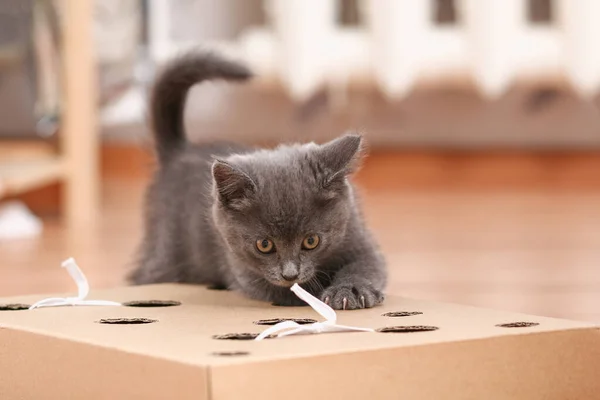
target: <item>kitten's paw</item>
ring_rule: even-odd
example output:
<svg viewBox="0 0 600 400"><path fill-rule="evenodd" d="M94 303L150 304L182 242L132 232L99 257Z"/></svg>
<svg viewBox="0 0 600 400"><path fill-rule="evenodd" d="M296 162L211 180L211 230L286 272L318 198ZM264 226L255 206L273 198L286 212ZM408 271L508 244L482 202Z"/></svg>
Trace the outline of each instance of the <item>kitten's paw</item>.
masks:
<svg viewBox="0 0 600 400"><path fill-rule="evenodd" d="M382 292L373 288L369 283L359 283L354 285L346 284L332 285L326 289L321 296L321 300L336 310L348 310L370 308L375 306L383 302L384 296Z"/></svg>

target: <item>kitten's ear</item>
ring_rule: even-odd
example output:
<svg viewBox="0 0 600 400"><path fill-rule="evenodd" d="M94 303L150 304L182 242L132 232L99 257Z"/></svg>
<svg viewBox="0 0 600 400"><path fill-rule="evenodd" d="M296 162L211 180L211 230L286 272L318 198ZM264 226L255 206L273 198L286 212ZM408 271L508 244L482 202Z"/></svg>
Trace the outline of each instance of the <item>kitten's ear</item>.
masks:
<svg viewBox="0 0 600 400"><path fill-rule="evenodd" d="M235 209L240 209L247 205L250 197L255 192L256 188L255 184L251 178L245 173L232 164L216 159L212 166L212 174L214 182L214 187L218 200L225 206Z"/></svg>
<svg viewBox="0 0 600 400"><path fill-rule="evenodd" d="M362 136L355 134L347 134L341 137L324 144L320 147L319 152L320 162L326 173L326 183L334 181L339 178L343 178L353 173L359 168L362 157L364 153L364 146Z"/></svg>

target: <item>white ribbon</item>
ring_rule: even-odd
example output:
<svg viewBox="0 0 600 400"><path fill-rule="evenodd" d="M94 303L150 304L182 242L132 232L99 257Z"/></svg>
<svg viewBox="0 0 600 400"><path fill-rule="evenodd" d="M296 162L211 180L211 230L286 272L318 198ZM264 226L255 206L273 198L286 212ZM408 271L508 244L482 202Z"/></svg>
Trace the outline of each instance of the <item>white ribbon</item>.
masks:
<svg viewBox="0 0 600 400"><path fill-rule="evenodd" d="M325 321L302 325L292 321L283 321L263 331L255 340L262 340L277 333L277 337L287 336L297 334L309 334L333 332L348 332L353 331L370 332L374 332L374 329L368 328L353 327L336 324L337 318L336 312L329 306L313 296L298 285L294 284L291 289L298 297L307 303L318 313L325 318Z"/></svg>
<svg viewBox="0 0 600 400"><path fill-rule="evenodd" d="M101 300L85 300L89 292L89 285L87 279L72 257L62 263L62 267L66 269L71 277L75 282L78 289L78 293L77 297L57 298L49 298L41 300L30 306L29 310L42 307L65 306L76 306L80 305L97 306L121 306L121 304L117 302Z"/></svg>

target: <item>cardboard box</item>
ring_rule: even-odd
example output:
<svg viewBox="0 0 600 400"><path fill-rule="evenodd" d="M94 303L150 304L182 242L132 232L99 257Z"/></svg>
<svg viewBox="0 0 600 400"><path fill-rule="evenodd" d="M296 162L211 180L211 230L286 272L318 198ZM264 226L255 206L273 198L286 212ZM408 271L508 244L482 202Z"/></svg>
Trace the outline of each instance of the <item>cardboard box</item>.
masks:
<svg viewBox="0 0 600 400"><path fill-rule="evenodd" d="M168 307L63 307L22 310L0 311L0 399L299 399L571 399L600 399L600 330L591 324L388 296L383 306L367 310L338 312L338 323L347 325L387 329L391 332L332 333L269 339L262 341L245 340L267 328L255 321L282 318L321 319L310 307L286 308L248 300L233 292L211 290L196 286L166 284L92 292L91 298L121 301L172 300L182 304ZM1 299L0 303L32 303L41 297ZM121 324L128 319L137 324Z"/></svg>

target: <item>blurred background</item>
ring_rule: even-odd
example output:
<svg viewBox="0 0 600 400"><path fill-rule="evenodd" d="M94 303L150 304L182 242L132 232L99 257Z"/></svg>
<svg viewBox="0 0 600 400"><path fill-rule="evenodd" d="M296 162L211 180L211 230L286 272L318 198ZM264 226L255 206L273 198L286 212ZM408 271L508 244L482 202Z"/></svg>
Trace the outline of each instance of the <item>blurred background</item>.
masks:
<svg viewBox="0 0 600 400"><path fill-rule="evenodd" d="M350 129L362 132L370 144L370 156L355 179L362 192L365 214L386 255L391 273L388 293L583 320L600 321L600 101L599 0L0 0L0 296L75 290L59 264L68 257L75 257L95 289L122 285L125 273L133 266L140 237L143 193L154 167L151 138L145 125L147 91L156 70L170 57L193 47L214 49L251 66L258 78L244 87L214 83L197 86L191 93L185 118L191 140L202 142L217 138L264 146L293 141L326 141Z"/></svg>

